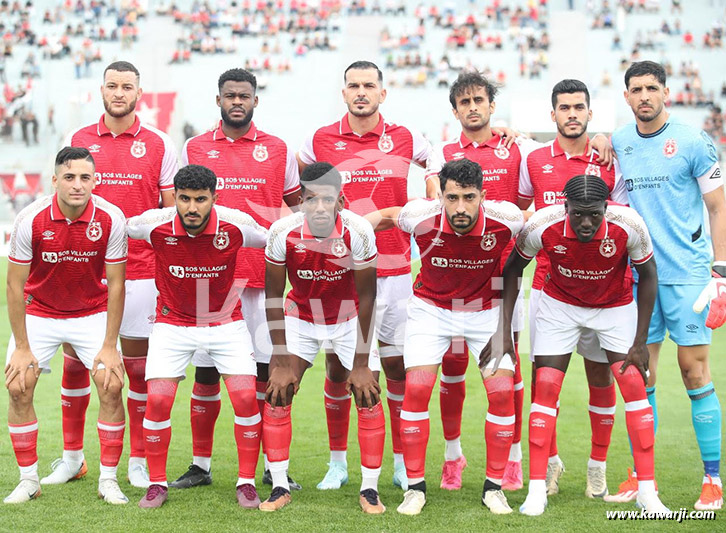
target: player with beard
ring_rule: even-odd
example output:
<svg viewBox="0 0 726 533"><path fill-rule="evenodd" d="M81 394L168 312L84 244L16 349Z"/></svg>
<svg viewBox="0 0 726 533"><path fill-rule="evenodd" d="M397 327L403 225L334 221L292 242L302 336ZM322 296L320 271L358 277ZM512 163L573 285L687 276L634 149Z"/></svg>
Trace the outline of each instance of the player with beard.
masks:
<svg viewBox="0 0 726 533"><path fill-rule="evenodd" d="M535 212L550 205L563 203L565 199L562 190L571 176L585 174L601 177L610 191L610 201L621 204L627 204L626 188L616 162L611 169L597 161L598 151L589 152L591 141L587 133L587 126L592 117L588 87L579 80L565 79L553 86L551 98L552 107L551 118L556 124L558 133L553 141L529 153L521 163L519 188L520 208L525 208L534 201ZM589 412L592 434L591 451L588 463L585 495L590 498L601 498L607 495L606 472L606 460L615 416L616 392L607 357L593 334L584 334L578 344L578 352L583 355L589 387ZM534 346L536 330L534 326L540 297L550 275L548 257L542 253L537 256L537 264L529 300L530 346ZM547 474L547 494L552 495L559 491L558 481L564 470L564 465L558 455L556 435L553 431Z"/></svg>
<svg viewBox="0 0 726 533"><path fill-rule="evenodd" d="M226 71L219 77L216 101L221 113L221 119L216 128L188 140L182 150L182 165L192 164L205 166L213 171L217 177L218 205L236 208L248 214L266 229L279 218L283 204L297 209L300 195L299 175L295 155L282 140L257 128L253 120L254 111L258 103L256 77L248 71L238 68ZM211 484L211 458L215 423L221 408L219 374L206 353L199 351L194 355L195 381L191 403L191 422L193 446L193 459L188 471L169 485L176 489ZM265 263L263 250L245 250L238 258L235 275L237 289L241 297L243 315L251 334L257 365L257 400L262 414L272 347L265 315L264 275ZM266 453L263 483L272 484ZM300 485L289 479L291 489L301 489Z"/></svg>
<svg viewBox="0 0 726 533"><path fill-rule="evenodd" d="M167 134L141 122L135 112L137 103L142 94L139 72L133 64L118 60L106 67L101 91L105 112L98 122L81 128L68 135L65 145L87 148L95 160L96 194L118 206L127 218L156 207L173 205L173 179L178 167L176 149ZM126 276L126 300L120 333L122 353L129 384L127 399L130 445L128 477L133 486L144 488L149 484L145 461L142 425L147 396L144 374L149 337L155 316L154 256L151 247L143 241L130 241ZM82 477L86 471L83 449L83 433L86 411L90 397L90 383L87 369L78 361L70 345L64 345L64 365L61 394L64 446L63 457L54 463L54 472L41 480L41 484L58 484Z"/></svg>
<svg viewBox="0 0 726 533"><path fill-rule="evenodd" d="M430 144L420 133L403 126L385 121L378 108L386 99L382 73L375 64L367 61L355 61L345 71L342 95L348 111L338 122L320 128L307 138L297 155L300 169L315 162L329 162L337 168L343 177L343 191L347 208L360 215L395 205L403 205L408 201L407 180L411 163L424 167L431 150ZM387 401L389 406L394 457L394 484L403 488L407 486L400 433L400 414L405 388L405 374L402 355L407 302L412 293L410 274L410 237L396 227L377 234L378 266L376 332L379 343L380 360L387 379ZM327 370L324 393L331 454L328 473L317 487L322 490L339 488L348 481L346 453L351 399L345 388L345 370L332 353L327 358Z"/></svg>
<svg viewBox="0 0 726 533"><path fill-rule="evenodd" d="M659 280L658 295L647 340L651 367L647 392L657 426L655 387L659 354L667 330L671 340L677 344L678 363L691 405L692 421L704 468L701 494L694 506L696 510L717 510L723 507L723 491L720 477L721 439L721 408L710 373L709 362L711 330L721 326L726 318L723 280L726 276L726 202L717 151L711 139L705 132L684 124L666 110L665 103L669 96L664 68L658 63L644 61L633 63L625 73L625 98L636 120L614 132L612 142L622 166L630 203L646 221L653 237ZM621 484L611 501L622 502L637 498L640 475L638 471ZM704 229L704 206L708 216L709 235ZM708 313L703 311L710 302Z"/></svg>
<svg viewBox="0 0 726 533"><path fill-rule="evenodd" d="M241 507L256 509L260 503L254 485L261 433L261 418L255 397L255 363L250 334L242 317L238 295L234 285L235 268L240 248L263 248L268 233L247 214L227 207L215 206L217 178L211 170L195 164L181 168L174 178L176 207L150 210L127 221L130 239L143 239L153 247L156 260L157 316L149 342L149 353L146 369L149 393L143 427L151 484L138 506L145 508L159 508L168 498L166 468L171 432L171 412L178 386L195 351L203 348L223 377L234 411L234 430L238 460L237 500Z"/></svg>
<svg viewBox="0 0 726 533"><path fill-rule="evenodd" d="M513 137L502 135L500 130L491 128L490 121L495 109L495 99L499 87L477 72L463 72L451 86L449 98L455 118L460 122L462 131L459 137L436 145L427 165L426 176L427 183L434 182L438 188L438 173L446 162L463 158L476 162L481 166L483 174L483 188L488 200L518 203L518 190L521 160L531 151L545 145L519 136L513 145ZM443 359L440 386L440 408L445 440L445 460L442 470L441 489L456 490L462 487L462 470L466 465L460 441L462 413L466 391L465 376L468 363L468 348L460 342L453 342ZM502 483L503 490L517 490L523 486L522 466L521 435L524 388L519 361L518 344L519 333L524 327L524 296L520 293L513 322L517 362L514 379L515 425L513 442ZM587 157L597 150L597 162L607 166L613 158L609 140L605 135L597 134L588 147ZM513 239L503 253L503 261L507 258L514 244Z"/></svg>
<svg viewBox="0 0 726 533"><path fill-rule="evenodd" d="M401 431L409 486L398 509L399 514L418 515L426 503L425 460L430 430L428 406L439 365L453 338L462 336L476 358L497 328L499 291L500 259L511 238L521 230L524 220L522 212L512 203L485 201L482 191L482 169L477 163L463 159L446 163L440 171L441 200L413 200L404 206L381 210L366 217L381 231L394 225L414 237L421 251L421 269L413 285L414 296L409 300L404 355L406 370L406 389L401 416ZM514 362L508 359L496 375L487 367L481 371L488 401L485 429L486 453L486 475L481 501L495 514L507 514L512 512L500 487L514 432Z"/></svg>

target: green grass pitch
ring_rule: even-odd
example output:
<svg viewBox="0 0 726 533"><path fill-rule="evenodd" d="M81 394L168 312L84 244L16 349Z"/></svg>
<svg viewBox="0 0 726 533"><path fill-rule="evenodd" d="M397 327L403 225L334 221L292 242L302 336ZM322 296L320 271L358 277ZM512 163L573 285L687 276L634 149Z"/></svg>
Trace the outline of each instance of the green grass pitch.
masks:
<svg viewBox="0 0 726 533"><path fill-rule="evenodd" d="M507 495L515 513L507 516L492 516L480 502L485 460L484 427L486 396L475 364L469 365L462 437L463 448L469 462L460 492L438 490L444 446L436 386L430 407L431 435L427 460L428 503L419 517L398 516L395 509L402 499L401 491L392 485L392 454L388 436L380 485L381 498L388 509L383 516L364 516L357 505L360 476L355 416L352 412L348 459L350 482L339 491L318 491L315 487L326 471L328 455L323 396L324 363L321 358L306 375L293 407L293 434L290 473L305 489L293 493L293 504L278 513L270 514L239 509L235 499L236 453L233 436L233 412L225 393L215 435L212 486L185 490L171 490L169 500L160 510L141 510L136 505L144 491L130 487L125 478L128 446L119 470L121 486L132 501L126 506L108 506L96 497L99 453L95 424L98 402L94 396L87 416L85 450L90 472L86 478L66 485L44 488L42 498L21 506L0 505L0 531L102 531L106 532L217 531L313 531L317 532L374 531L562 531L653 531L667 526L672 531L726 531L725 516L717 516L716 522L688 522L667 525L660 522L607 522L604 511L612 509L634 510L633 504L610 505L584 497L586 467L590 446L587 387L581 357L574 355L562 392L558 433L559 451L567 469L560 482L560 494L550 498L548 511L539 519L519 515L515 510L525 499L526 489ZM691 423L689 401L681 381L673 344L666 340L661 356L658 387L659 425L656 444L656 475L663 502L672 509L691 507L700 494L702 467ZM39 448L40 476L49 474L51 462L61 454L60 375L62 356L53 359L53 372L40 378L35 404L40 424ZM189 401L194 372L191 367L180 387L172 415L173 433L168 465L170 480L184 472L191 459ZM626 435L623 406L620 397L608 463L609 489L615 491L632 462ZM17 483L18 473L7 430L7 394L0 394L0 495L7 495ZM726 330L715 333L710 367L720 399L726 406ZM527 476L526 416L529 399L530 367L525 363L524 471ZM6 317L0 321L0 339L4 350L11 332ZM259 485L262 500L269 496L269 487ZM0 262L0 279L5 279L6 261ZM0 302L5 316L5 295L3 290Z"/></svg>

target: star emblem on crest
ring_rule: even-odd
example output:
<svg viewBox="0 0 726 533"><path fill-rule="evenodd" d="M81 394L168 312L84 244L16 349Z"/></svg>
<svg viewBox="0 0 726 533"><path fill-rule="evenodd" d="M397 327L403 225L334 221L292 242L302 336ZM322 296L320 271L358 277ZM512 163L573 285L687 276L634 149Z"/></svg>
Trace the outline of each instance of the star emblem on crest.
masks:
<svg viewBox="0 0 726 533"><path fill-rule="evenodd" d="M599 248L599 251L602 256L608 258L612 257L617 251L617 247L613 239L607 238L602 241L602 242Z"/></svg>
<svg viewBox="0 0 726 533"><path fill-rule="evenodd" d="M482 237L481 244L481 248L485 251L489 251L495 248L497 241L496 235L492 233L487 233Z"/></svg>
<svg viewBox="0 0 726 533"><path fill-rule="evenodd" d="M97 241L101 238L103 233L101 223L96 221L89 222L89 224L86 231L86 235L89 240L93 242Z"/></svg>
<svg viewBox="0 0 726 533"><path fill-rule="evenodd" d="M229 244L229 236L228 232L224 231L220 231L220 232L216 234L213 240L213 244L216 249L221 250L225 249Z"/></svg>
<svg viewBox="0 0 726 533"><path fill-rule="evenodd" d="M332 254L339 258L345 256L347 252L347 249L343 241L339 239L337 239L332 242L331 246L331 250Z"/></svg>

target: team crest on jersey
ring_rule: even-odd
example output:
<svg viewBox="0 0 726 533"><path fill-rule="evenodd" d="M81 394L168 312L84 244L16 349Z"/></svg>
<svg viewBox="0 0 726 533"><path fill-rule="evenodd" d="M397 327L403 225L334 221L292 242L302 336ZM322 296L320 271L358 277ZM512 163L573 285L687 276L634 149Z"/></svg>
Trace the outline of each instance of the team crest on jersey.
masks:
<svg viewBox="0 0 726 533"><path fill-rule="evenodd" d="M495 233L487 233L483 235L480 245L484 251L490 251L496 247L497 243L497 239Z"/></svg>
<svg viewBox="0 0 726 533"><path fill-rule="evenodd" d="M229 243L229 237L228 232L224 231L219 231L215 236L213 242L214 247L219 250L222 250L228 247Z"/></svg>
<svg viewBox="0 0 726 533"><path fill-rule="evenodd" d="M548 164L542 166L543 173L552 173L552 172L554 168L552 165Z"/></svg>
<svg viewBox="0 0 726 533"><path fill-rule="evenodd" d="M89 240L93 242L98 241L102 237L103 233L101 223L97 221L91 221L88 225L86 231L86 235Z"/></svg>
<svg viewBox="0 0 726 533"><path fill-rule="evenodd" d="M664 156L667 158L671 158L675 156L678 150L678 148L676 140L671 138L671 139L666 140L663 149Z"/></svg>
<svg viewBox="0 0 726 533"><path fill-rule="evenodd" d="M392 151L394 147L393 141L389 135L384 134L379 138L378 146L379 150L385 153L388 153Z"/></svg>
<svg viewBox="0 0 726 533"><path fill-rule="evenodd" d="M88 149L90 153L99 153L101 146L97 144L94 144L90 146L89 145Z"/></svg>
<svg viewBox="0 0 726 533"><path fill-rule="evenodd" d="M614 256L617 251L617 248L614 240L610 238L605 238L601 243L600 248L599 246L599 251L601 255L607 258Z"/></svg>
<svg viewBox="0 0 726 533"><path fill-rule="evenodd" d="M207 152L207 155L209 159L218 159L219 157L220 152L215 150L211 150Z"/></svg>
<svg viewBox="0 0 726 533"><path fill-rule="evenodd" d="M346 246L342 239L334 239L331 244L331 253L337 257L340 258L344 257L348 251Z"/></svg>
<svg viewBox="0 0 726 533"><path fill-rule="evenodd" d="M494 151L494 153L498 158L503 160L508 158L510 156L510 152L509 149L504 146L498 146Z"/></svg>
<svg viewBox="0 0 726 533"><path fill-rule="evenodd" d="M140 158L146 155L146 147L144 142L140 141L134 141L131 146L130 151L131 155L136 158Z"/></svg>
<svg viewBox="0 0 726 533"><path fill-rule="evenodd" d="M265 162L268 158L268 152L266 146L262 144L255 145L255 147L252 154L254 159L258 162Z"/></svg>
<svg viewBox="0 0 726 533"><path fill-rule="evenodd" d="M585 170L585 174L594 176L601 177L601 169L599 165L596 165L591 163L589 164L588 164Z"/></svg>

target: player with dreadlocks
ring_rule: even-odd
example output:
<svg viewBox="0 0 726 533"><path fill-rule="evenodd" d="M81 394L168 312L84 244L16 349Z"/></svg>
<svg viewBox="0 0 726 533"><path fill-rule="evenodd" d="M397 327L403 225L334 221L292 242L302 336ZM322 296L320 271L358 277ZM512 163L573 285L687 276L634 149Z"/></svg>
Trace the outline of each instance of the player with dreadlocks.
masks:
<svg viewBox="0 0 726 533"><path fill-rule="evenodd" d="M649 233L643 221L635 211L627 207L606 205L610 190L601 178L589 175L579 175L570 179L564 187L565 203L541 209L531 217L518 237L515 248L505 264L502 314L498 331L482 353L481 365L495 359L494 369L505 354L514 358L514 349L510 331L513 310L523 270L539 251L543 250L550 262L550 279L544 286L540 308L535 321L536 335L532 351L536 364L535 391L529 419L530 479L528 496L519 511L525 515L541 515L547 504L545 480L549 450L559 394L572 353L584 329L595 331L625 401L626 423L639 476L638 502L649 512L667 512L657 495L654 482L654 434L652 410L646 399L645 384L648 372L648 354L645 343L657 289L656 267ZM634 302L628 258L640 276L637 292L638 304Z"/></svg>

